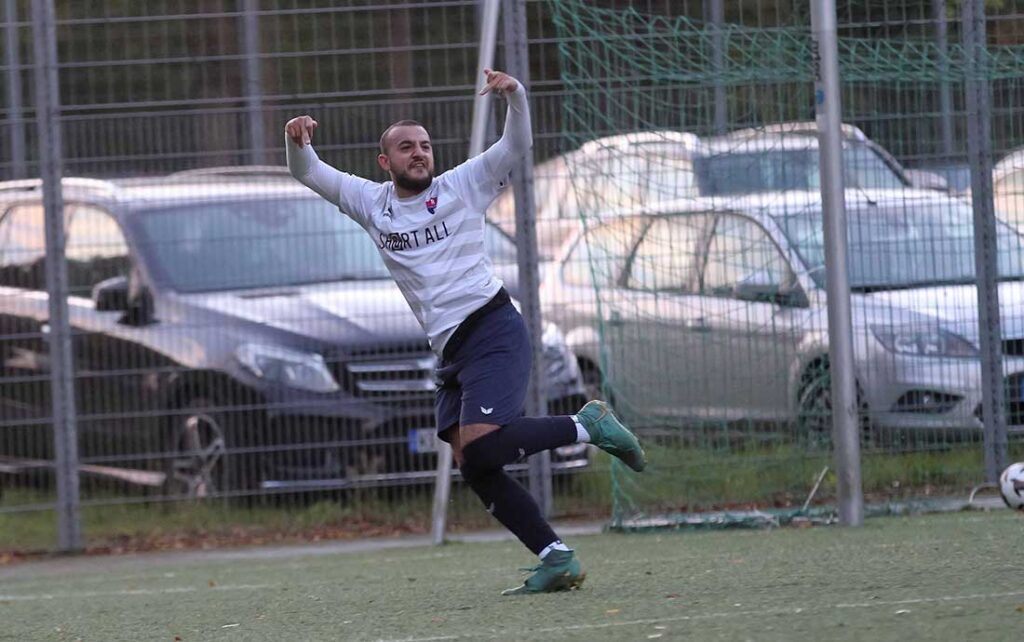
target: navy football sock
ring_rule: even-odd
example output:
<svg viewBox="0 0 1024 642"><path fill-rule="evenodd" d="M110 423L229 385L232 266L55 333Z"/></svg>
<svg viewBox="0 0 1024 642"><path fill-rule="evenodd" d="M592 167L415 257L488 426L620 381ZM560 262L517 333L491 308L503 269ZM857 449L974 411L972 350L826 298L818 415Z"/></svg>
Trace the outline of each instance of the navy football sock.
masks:
<svg viewBox="0 0 1024 642"><path fill-rule="evenodd" d="M574 443L578 440L575 422L568 416L555 417L522 417L471 442L463 448L464 459L478 469L498 468L538 452Z"/></svg>
<svg viewBox="0 0 1024 642"><path fill-rule="evenodd" d="M539 507L526 489L500 468L485 470L462 466L463 476L473 490L480 498L489 512L530 550L538 556L547 546L559 539L553 530L540 513Z"/></svg>

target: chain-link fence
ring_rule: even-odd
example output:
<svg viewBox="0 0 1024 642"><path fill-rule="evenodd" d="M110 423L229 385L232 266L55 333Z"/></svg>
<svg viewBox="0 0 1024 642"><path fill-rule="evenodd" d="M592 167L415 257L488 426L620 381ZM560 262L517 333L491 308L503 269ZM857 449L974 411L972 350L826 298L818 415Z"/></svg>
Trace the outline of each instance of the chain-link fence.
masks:
<svg viewBox="0 0 1024 642"><path fill-rule="evenodd" d="M376 164L378 136L395 119L413 118L430 128L439 172L458 164L468 153L482 10L478 0L360 1L215 0L126 3L99 1L55 3L68 279L83 514L89 539L122 514L128 531L182 500L202 518L246 522L255 516L336 506L337 523L422 529L429 519L435 457L433 354L364 230L286 176L282 127L289 117L307 112L317 118L316 150L330 164L376 181L386 178ZM543 281L545 398L551 413L573 412L586 396L605 396L645 437L653 467L641 477L620 470L595 450L571 446L554 453L554 516L629 516L717 507L799 505L829 458L830 392L822 225L814 118L814 61L806 6L783 2L537 1L527 2L537 225ZM864 476L868 501L965 492L983 479L980 360L960 5L952 2L850 2L838 6L858 392L865 443ZM42 185L29 181L0 183L0 518L11 538L0 546L50 547L51 535L14 535L55 506ZM996 210L1011 227L999 227L1006 421L1021 424L1022 327L1015 278L1021 274L1019 181L1021 21L1012 7L1000 5L988 19L992 134ZM31 2L4 0L4 104L0 126L0 177L13 181L40 176ZM497 272L513 290L517 281L514 206L509 193L490 207L487 245ZM456 485L451 513L456 528L490 523L466 489ZM832 498L827 475L817 499Z"/></svg>
<svg viewBox="0 0 1024 642"><path fill-rule="evenodd" d="M546 316L566 329L576 353L628 421L647 435L653 468L642 476L616 475L616 521L625 524L687 524L686 512L734 506L801 508L817 478L832 462L833 391L831 298L848 296L827 282L826 210L816 122L816 57L810 21L801 8L777 22L747 21L732 7L716 22L708 16L668 15L581 1L556 4L566 95L566 130L578 150L543 165L566 198L538 201L538 220L549 220L556 267L545 284ZM987 175L972 195L968 152L982 148L982 129L968 136L984 105L971 107L963 96L990 86L993 146L1001 157L1018 145L1020 46L1009 36L1012 16L993 17L993 37L976 59L956 16L960 6L908 2L879 4L880 16L852 3L841 10L838 37L843 120L841 160L845 191L856 413L863 453L863 486L869 505L950 495L964 497L1006 463L1002 429L1020 430L1023 373L1021 300L1024 252L1012 197L1000 202L991 243L977 242L976 213L994 179ZM834 501L836 477L825 475L814 500ZM1001 410L990 423L989 458L983 445L985 404ZM995 171L996 194L1006 193L1008 181ZM987 286L981 254L996 271ZM998 297L997 315L980 313Z"/></svg>

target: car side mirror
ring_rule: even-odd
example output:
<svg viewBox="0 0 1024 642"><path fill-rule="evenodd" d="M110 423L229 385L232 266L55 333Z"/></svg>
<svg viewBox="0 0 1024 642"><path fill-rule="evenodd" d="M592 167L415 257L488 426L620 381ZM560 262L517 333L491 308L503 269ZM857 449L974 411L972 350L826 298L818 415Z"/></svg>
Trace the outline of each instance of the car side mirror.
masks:
<svg viewBox="0 0 1024 642"><path fill-rule="evenodd" d="M741 282L734 287L733 292L735 298L747 301L776 302L780 294L781 289L778 284L771 283L765 284L753 282Z"/></svg>
<svg viewBox="0 0 1024 642"><path fill-rule="evenodd" d="M734 297L741 300L759 302L767 302L789 307L806 307L808 303L806 296L801 288L797 285L780 285L767 271L759 270L748 275L734 286L733 293Z"/></svg>
<svg viewBox="0 0 1024 642"><path fill-rule="evenodd" d="M120 320L122 324L133 326L145 326L156 322L153 297L148 287L141 284L135 283L129 287L127 307L124 314Z"/></svg>
<svg viewBox="0 0 1024 642"><path fill-rule="evenodd" d="M97 311L125 311L128 307L128 300L129 284L126 276L117 276L97 283L92 289L91 296Z"/></svg>
<svg viewBox="0 0 1024 642"><path fill-rule="evenodd" d="M772 301L782 287L766 270L756 270L745 275L733 288L733 296L741 300L758 301Z"/></svg>

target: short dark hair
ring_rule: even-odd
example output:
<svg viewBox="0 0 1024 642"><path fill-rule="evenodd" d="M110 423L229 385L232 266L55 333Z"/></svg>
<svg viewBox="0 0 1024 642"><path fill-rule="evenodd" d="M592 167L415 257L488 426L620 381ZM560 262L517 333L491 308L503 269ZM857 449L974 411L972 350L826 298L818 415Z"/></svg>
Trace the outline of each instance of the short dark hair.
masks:
<svg viewBox="0 0 1024 642"><path fill-rule="evenodd" d="M426 128L420 123L414 120L404 119L395 122L385 129L380 138L379 142L381 154L386 152L385 142L390 132L397 127L410 126L416 126L422 128L426 131Z"/></svg>

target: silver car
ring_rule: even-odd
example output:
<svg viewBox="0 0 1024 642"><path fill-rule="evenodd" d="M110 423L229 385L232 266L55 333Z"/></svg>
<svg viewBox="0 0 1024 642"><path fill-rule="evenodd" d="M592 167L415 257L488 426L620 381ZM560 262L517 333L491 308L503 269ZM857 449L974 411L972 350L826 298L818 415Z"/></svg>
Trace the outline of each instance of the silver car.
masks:
<svg viewBox="0 0 1024 642"><path fill-rule="evenodd" d="M566 245L540 292L545 316L562 327L592 386L603 382L618 411L636 425L690 425L703 421L761 420L797 426L801 431L825 432L829 424L828 334L821 204L813 192L788 192L719 200L659 205L596 224ZM969 207L934 192L903 190L847 191L856 376L865 429L980 429L981 395L972 217ZM1004 362L1010 424L1020 429L1024 416L1024 240L1002 224L998 231Z"/></svg>
<svg viewBox="0 0 1024 642"><path fill-rule="evenodd" d="M655 203L707 196L739 196L770 191L815 190L819 188L817 127L813 121L784 123L755 129L740 129L720 137L700 138L690 133L664 130L623 133L591 140L574 150L547 160L535 167L534 195L539 256L551 260L564 240L581 227L582 218L593 218L611 210L638 208ZM853 125L842 126L844 181L850 189L898 189L920 184L923 178L941 180L937 176L905 168L886 150ZM511 236L516 228L514 194L507 190L490 206L486 217Z"/></svg>

